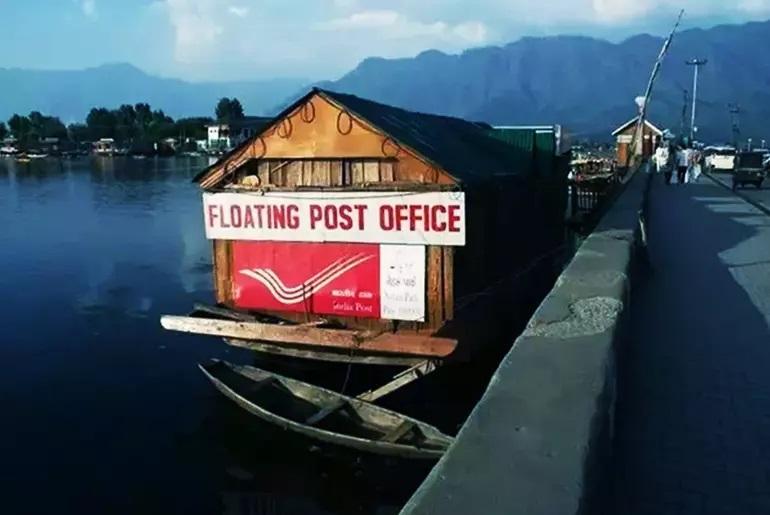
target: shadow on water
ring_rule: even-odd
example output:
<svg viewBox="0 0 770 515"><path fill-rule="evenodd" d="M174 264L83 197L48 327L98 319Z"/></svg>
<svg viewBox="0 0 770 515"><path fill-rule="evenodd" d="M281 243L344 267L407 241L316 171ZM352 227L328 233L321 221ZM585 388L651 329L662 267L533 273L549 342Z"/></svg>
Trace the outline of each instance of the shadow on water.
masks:
<svg viewBox="0 0 770 515"><path fill-rule="evenodd" d="M0 378L0 399L4 408L0 432L0 513L295 514L395 514L430 470L431 463L361 456L344 449L327 447L276 429L254 419L216 392L195 365L214 357L257 366L354 394L387 380L396 370L340 365L317 370L297 363L280 363L227 347L220 339L164 332L157 321L162 314L185 314L195 302L210 302L213 295L210 274L211 250L203 232L199 190L189 181L208 162L183 159L87 159L25 163L0 159L0 269L0 295L5 300L0 362L9 365ZM488 379L542 295L540 291L523 300L520 317L506 318L507 326L489 338L499 343L472 365L449 366L385 398L381 404L455 433L487 385ZM499 308L510 313L511 305L502 302Z"/></svg>

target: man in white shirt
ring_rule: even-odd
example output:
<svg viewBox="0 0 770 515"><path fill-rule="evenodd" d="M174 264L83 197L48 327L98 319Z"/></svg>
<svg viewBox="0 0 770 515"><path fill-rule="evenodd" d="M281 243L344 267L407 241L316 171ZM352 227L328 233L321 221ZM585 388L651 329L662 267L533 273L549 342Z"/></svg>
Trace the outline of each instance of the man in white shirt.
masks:
<svg viewBox="0 0 770 515"><path fill-rule="evenodd" d="M684 184L687 173L689 162L689 149L678 147L676 156L677 174L677 180L679 184Z"/></svg>

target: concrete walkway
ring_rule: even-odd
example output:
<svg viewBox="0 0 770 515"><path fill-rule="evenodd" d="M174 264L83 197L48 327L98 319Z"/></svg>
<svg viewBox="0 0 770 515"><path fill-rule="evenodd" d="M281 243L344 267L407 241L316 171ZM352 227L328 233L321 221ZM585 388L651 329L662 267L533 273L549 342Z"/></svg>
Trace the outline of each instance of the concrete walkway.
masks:
<svg viewBox="0 0 770 515"><path fill-rule="evenodd" d="M632 334L619 361L619 375L613 498L609 513L629 515L702 514L770 514L770 217L703 176L698 185L664 186L657 176L650 196L649 233L650 269L639 278L632 297L631 316Z"/></svg>

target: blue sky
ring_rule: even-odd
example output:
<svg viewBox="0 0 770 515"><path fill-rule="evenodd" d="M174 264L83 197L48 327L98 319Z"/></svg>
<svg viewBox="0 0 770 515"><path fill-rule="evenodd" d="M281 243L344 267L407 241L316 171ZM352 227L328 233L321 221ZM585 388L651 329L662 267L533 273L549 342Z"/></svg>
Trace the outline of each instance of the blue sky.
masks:
<svg viewBox="0 0 770 515"><path fill-rule="evenodd" d="M76 69L112 62L129 62L153 74L195 80L261 79L284 76L318 79L337 77L368 56L399 57L412 56L430 47L453 53L472 47L503 44L527 35L580 34L617 40L639 32L662 34L668 31L680 7L686 8L685 28L770 18L770 0L457 0L0 0L0 31L2 43L0 67Z"/></svg>

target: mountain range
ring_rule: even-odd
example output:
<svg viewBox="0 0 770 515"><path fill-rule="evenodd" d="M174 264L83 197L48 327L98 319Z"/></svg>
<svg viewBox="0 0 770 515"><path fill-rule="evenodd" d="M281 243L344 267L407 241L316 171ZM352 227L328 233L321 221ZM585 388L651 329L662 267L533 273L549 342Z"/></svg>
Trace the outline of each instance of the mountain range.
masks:
<svg viewBox="0 0 770 515"><path fill-rule="evenodd" d="M409 109L456 116L498 124L561 124L576 138L607 139L612 130L636 115L635 97L643 94L664 39L648 35L637 35L617 44L585 37L525 38L505 46L473 49L458 55L427 51L411 59L368 59L339 80L320 84L325 88L355 94ZM728 104L738 104L742 110L739 120L742 138L752 137L757 144L762 137L770 140L770 56L765 50L770 40L770 21L685 31L676 34L654 87L648 118L656 125L678 133L682 125L685 90L692 94L693 69L684 62L696 57L709 60L700 70L696 106L698 136L705 141L730 141L732 120ZM685 125L689 126L690 108L688 103L685 113Z"/></svg>
<svg viewBox="0 0 770 515"><path fill-rule="evenodd" d="M609 139L611 131L637 114L633 98L642 94L664 39L648 35L638 35L617 43L585 37L571 36L524 38L504 46L472 49L454 56L430 49L412 58L394 59L368 58L338 80L316 84L323 87L414 110L456 116L498 124L561 124L577 139ZM657 126L679 132L684 118L687 127L691 108L685 104L685 91L691 95L693 69L684 62L695 57L709 60L700 70L696 111L700 140L729 141L732 135L730 104L740 105L741 138L770 139L770 54L764 51L770 38L770 21L683 31L676 35L656 81L648 118ZM35 109L67 119L83 119L89 108L95 105L115 106L124 102L146 101L174 116L209 115L218 97L237 96L249 114L270 114L310 87L303 80L289 79L262 82L196 83L152 77L129 65L110 65L82 71L63 72L0 69L0 119L6 119L13 112L24 112Z"/></svg>
<svg viewBox="0 0 770 515"><path fill-rule="evenodd" d="M247 82L194 82L152 76L129 64L119 63L81 70L59 71L0 68L0 120L6 120L15 113L24 114L36 110L50 116L58 116L66 123L83 121L92 107L118 108L119 104L144 102L148 103L155 109L161 109L174 118L189 116L213 116L217 101L223 97L237 97L246 109L247 114L260 115L265 114L290 92L307 83L306 79L281 79Z"/></svg>

